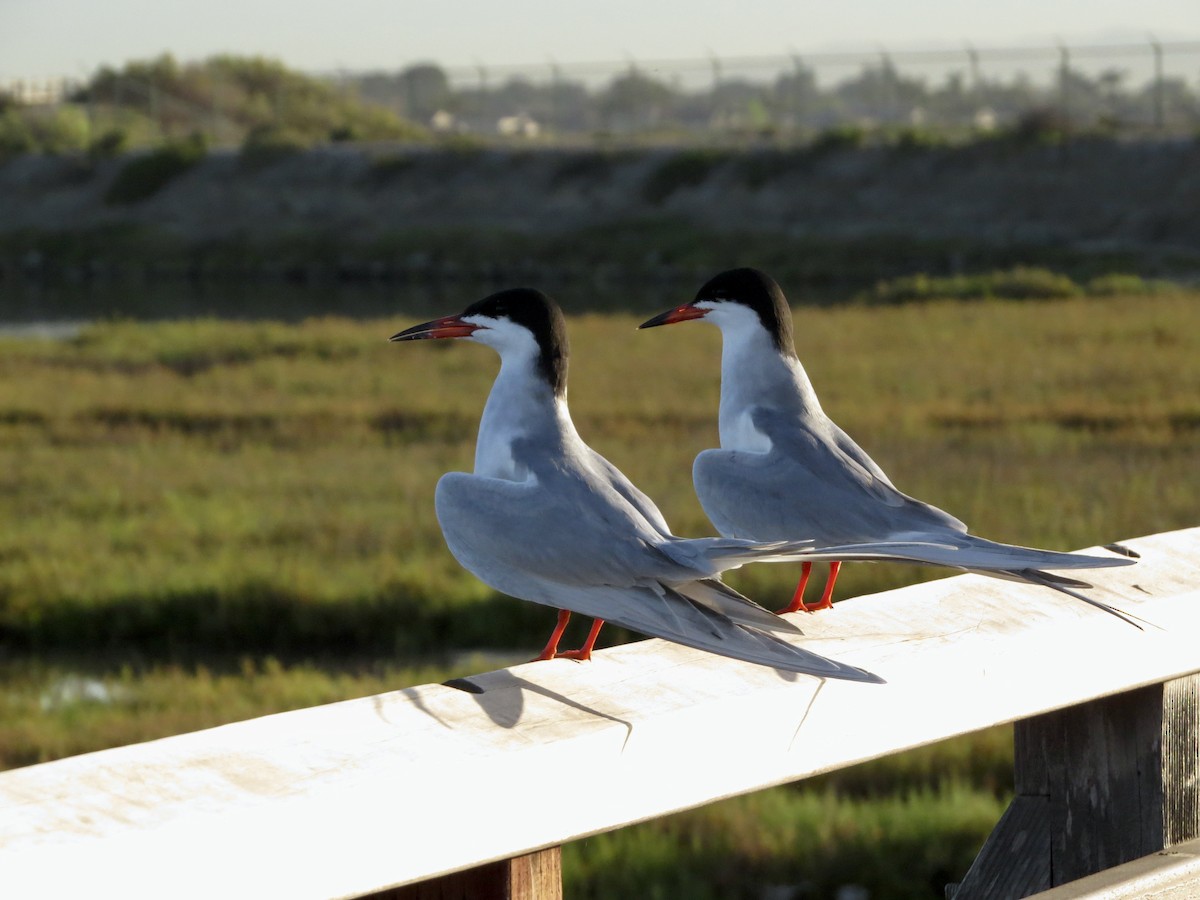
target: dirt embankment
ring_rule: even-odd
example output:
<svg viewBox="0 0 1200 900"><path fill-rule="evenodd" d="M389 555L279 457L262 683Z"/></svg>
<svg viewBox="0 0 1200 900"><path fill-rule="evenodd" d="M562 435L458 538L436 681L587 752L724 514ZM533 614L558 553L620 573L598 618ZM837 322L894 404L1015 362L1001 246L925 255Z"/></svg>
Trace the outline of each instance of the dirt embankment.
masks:
<svg viewBox="0 0 1200 900"><path fill-rule="evenodd" d="M1041 246L1074 253L1122 253L1141 259L1195 259L1200 247L1200 141L1122 143L1096 140L1057 146L1014 146L998 142L943 149L860 148L831 151L489 151L325 149L252 166L232 154L212 154L139 202L113 203L105 197L127 158L86 165L78 160L26 157L0 165L0 242L23 236L103 233L116 226L134 226L184 247L243 240L263 244L304 239L344 249L369 247L405 235L405 247L419 249L422 234L517 236L525 253L538 241L553 240L560 253L576 231L619 233L622 223L675 223L700 234L772 234L782 238L846 242L883 238L990 246Z"/></svg>

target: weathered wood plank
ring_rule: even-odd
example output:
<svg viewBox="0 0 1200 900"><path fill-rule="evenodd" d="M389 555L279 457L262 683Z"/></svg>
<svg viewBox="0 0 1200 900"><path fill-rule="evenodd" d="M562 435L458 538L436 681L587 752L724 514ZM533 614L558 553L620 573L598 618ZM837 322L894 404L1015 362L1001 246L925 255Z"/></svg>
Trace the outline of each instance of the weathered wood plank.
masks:
<svg viewBox="0 0 1200 900"><path fill-rule="evenodd" d="M1200 836L1196 773L1200 742L1196 700L1200 676L1192 675L1019 721L1015 727L1016 797L955 894L956 900L977 898L1020 898L1150 854Z"/></svg>
<svg viewBox="0 0 1200 900"><path fill-rule="evenodd" d="M563 659L474 676L471 692L435 684L268 717L0 774L0 896L87 894L98 883L120 885L122 897L286 896L293 898L355 897L482 865L613 828L1005 722L1036 715L1200 671L1200 528L1128 541L1143 557L1138 566L1096 573L1104 598L1156 624L1142 632L1076 601L1033 587L966 575L845 602L825 613L797 616L807 648L880 673L887 685L819 682L650 640L607 650L587 664ZM549 791L564 799L549 811L531 801Z"/></svg>
<svg viewBox="0 0 1200 900"><path fill-rule="evenodd" d="M1191 676L1166 683L1163 701L1164 714L1171 726L1164 733L1162 752L1163 779L1170 787L1163 800L1164 829L1163 846L1170 847L1200 838L1200 734L1200 677Z"/></svg>
<svg viewBox="0 0 1200 900"><path fill-rule="evenodd" d="M961 883L950 893L954 900L974 900L979 897L988 900L1007 900L1024 897L1051 887L1050 831L1049 826L1049 797L1017 794L1012 801Z"/></svg>

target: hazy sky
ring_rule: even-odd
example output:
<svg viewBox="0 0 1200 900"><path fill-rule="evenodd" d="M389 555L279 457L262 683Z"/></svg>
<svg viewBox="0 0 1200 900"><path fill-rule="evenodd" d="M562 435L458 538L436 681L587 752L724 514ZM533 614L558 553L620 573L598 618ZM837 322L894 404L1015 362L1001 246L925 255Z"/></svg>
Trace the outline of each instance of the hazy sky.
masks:
<svg viewBox="0 0 1200 900"><path fill-rule="evenodd" d="M267 55L308 71L395 69L422 59L455 65L643 59L770 54L822 51L961 47L966 40L982 47L1032 43L1141 41L1151 32L1162 40L1200 40L1200 0L915 0L609 0L578 2L568 0L361 0L30 0L0 0L0 78L86 75L96 67L169 52L184 61L222 52Z"/></svg>

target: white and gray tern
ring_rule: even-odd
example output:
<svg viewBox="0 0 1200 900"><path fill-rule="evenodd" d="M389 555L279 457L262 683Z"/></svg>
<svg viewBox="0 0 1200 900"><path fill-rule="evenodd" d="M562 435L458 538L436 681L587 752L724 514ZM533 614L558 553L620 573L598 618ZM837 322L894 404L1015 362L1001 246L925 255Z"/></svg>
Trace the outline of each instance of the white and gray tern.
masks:
<svg viewBox="0 0 1200 900"><path fill-rule="evenodd" d="M825 414L794 348L791 313L781 288L766 274L750 267L723 272L708 281L691 301L644 322L642 328L700 319L718 326L722 334L721 382L718 420L720 448L701 451L693 465L693 484L705 513L723 536L769 541L803 537L822 543L914 542L910 562L946 566L1050 587L1130 621L1130 616L1076 590L1091 584L1043 570L1071 570L1129 565L1136 561L1126 556L1100 557L1041 550L998 543L970 535L962 522L942 510L900 492L867 453ZM788 611L828 607L838 564L833 562L822 603L812 607L802 604L808 564Z"/></svg>
<svg viewBox="0 0 1200 900"><path fill-rule="evenodd" d="M450 550L463 566L497 591L561 610L560 621L541 658L566 655L586 659L604 619L635 631L740 660L815 676L877 682L878 676L802 649L771 632L798 634L796 626L758 606L718 580L721 572L750 562L909 558L923 548L888 542L818 548L803 539L768 544L729 538L684 539L673 535L658 508L613 465L587 445L576 431L566 403L568 346L562 313L553 300L535 289L513 289L494 294L453 315L412 327L390 338L395 341L462 337L494 348L501 357L500 369L485 405L479 429L473 473L451 472L440 478L436 491L436 514ZM559 654L557 642L571 610L597 620L583 649Z"/></svg>

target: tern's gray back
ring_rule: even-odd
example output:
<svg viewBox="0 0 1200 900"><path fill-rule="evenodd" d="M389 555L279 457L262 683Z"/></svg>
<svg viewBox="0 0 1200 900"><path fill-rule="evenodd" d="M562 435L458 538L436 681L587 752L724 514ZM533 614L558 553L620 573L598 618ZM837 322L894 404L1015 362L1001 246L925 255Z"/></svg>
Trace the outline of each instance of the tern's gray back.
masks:
<svg viewBox="0 0 1200 900"><path fill-rule="evenodd" d="M755 426L771 443L765 452L710 450L698 454L693 467L694 486L705 512L723 534L759 540L811 539L833 543L895 539L935 531L965 532L965 526L954 517L897 491L875 465L864 465L839 446L840 428L813 426L791 414L759 407L750 412Z"/></svg>

